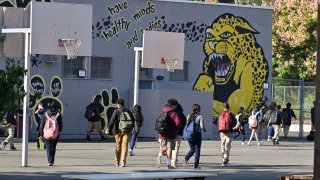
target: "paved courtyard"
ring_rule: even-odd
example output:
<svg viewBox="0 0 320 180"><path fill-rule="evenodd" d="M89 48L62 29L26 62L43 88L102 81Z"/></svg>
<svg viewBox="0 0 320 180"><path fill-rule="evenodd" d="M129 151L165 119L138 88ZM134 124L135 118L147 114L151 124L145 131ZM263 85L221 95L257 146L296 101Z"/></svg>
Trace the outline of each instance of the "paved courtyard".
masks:
<svg viewBox="0 0 320 180"><path fill-rule="evenodd" d="M159 169L155 167L155 161L159 145L156 140L148 139L150 140L140 140L137 144L137 148L135 152L135 156L128 157L126 167L121 168L113 166L114 153L115 145L113 140L108 142L102 142L97 140L93 142L59 142L57 149L56 160L53 167L48 167L46 159L45 151L37 150L35 142L29 142L29 150L28 167L21 167L21 143L16 143L17 151L0 151L0 179L12 179L16 180L21 179L62 179L60 175L77 174L108 173L159 172L173 171L202 172L212 174L212 176L205 179L257 179L261 180L266 179L278 179L279 176L288 175L312 175L313 169L313 155L314 151L313 142L302 141L297 139L285 142L283 141L277 146L273 146L271 142L264 142L262 146L257 146L255 142L250 146L242 146L240 141L234 141L232 145L230 161L230 167L220 167L220 142L217 140L209 140L203 141L200 162L201 170L194 170L192 164L185 170L179 162L178 168L173 170L167 170L164 166ZM187 142L183 140L179 158L181 162L189 147ZM193 163L193 158L188 162Z"/></svg>

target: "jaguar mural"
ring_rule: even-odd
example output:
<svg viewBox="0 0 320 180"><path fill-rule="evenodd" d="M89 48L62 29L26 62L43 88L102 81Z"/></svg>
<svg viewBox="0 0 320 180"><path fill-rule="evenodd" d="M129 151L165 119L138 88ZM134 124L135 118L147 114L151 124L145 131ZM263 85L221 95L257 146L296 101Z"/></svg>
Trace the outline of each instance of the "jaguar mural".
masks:
<svg viewBox="0 0 320 180"><path fill-rule="evenodd" d="M203 48L206 57L203 63L203 72L199 74L194 84L193 89L195 91L200 91L213 92L213 114L223 112L222 105L224 102L228 102L233 113L236 113L239 107L245 107L245 114L249 114L255 105L261 103L263 96L263 83L267 82L269 71L268 63L265 57L263 50L254 36L260 33L252 27L247 20L241 17L234 16L233 14L227 13L220 16L214 20L211 26L206 29L206 36Z"/></svg>

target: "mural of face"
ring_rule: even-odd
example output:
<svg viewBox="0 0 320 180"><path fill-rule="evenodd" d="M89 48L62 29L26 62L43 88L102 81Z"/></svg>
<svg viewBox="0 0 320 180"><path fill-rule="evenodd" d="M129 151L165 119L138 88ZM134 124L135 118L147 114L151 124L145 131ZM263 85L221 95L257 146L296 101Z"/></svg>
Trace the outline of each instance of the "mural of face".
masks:
<svg viewBox="0 0 320 180"><path fill-rule="evenodd" d="M249 114L255 105L261 102L263 95L263 83L267 81L269 70L268 63L265 57L262 49L256 40L254 34L259 34L244 18L235 16L228 13L218 17L206 31L206 37L203 48L206 55L203 66L203 73L200 74L194 85L194 91L202 91L213 92L214 96L213 101L213 108L214 112L219 113L223 112L222 105L224 102L228 102L233 113L236 113L240 106L245 108L245 114Z"/></svg>

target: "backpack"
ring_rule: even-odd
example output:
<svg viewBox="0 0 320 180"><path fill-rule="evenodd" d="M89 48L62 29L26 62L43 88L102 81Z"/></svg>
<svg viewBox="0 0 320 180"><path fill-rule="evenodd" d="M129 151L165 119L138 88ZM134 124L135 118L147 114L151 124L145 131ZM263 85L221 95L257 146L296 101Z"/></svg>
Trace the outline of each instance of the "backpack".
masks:
<svg viewBox="0 0 320 180"><path fill-rule="evenodd" d="M274 124L277 123L277 118L278 114L277 110L275 110L271 112L270 117L270 123Z"/></svg>
<svg viewBox="0 0 320 180"><path fill-rule="evenodd" d="M165 112L161 111L158 116L155 123L155 130L160 134L166 134L168 133L171 122L171 118L170 115L172 112L173 111Z"/></svg>
<svg viewBox="0 0 320 180"><path fill-rule="evenodd" d="M85 118L89 120L89 119L94 118L96 114L96 110L94 104L90 103L92 104L89 104L86 108L84 115Z"/></svg>
<svg viewBox="0 0 320 180"><path fill-rule="evenodd" d="M198 138L199 132L199 126L195 121L195 120L197 116L195 116L193 120L189 121L184 128L183 133L183 138L187 140L196 140L197 136Z"/></svg>
<svg viewBox="0 0 320 180"><path fill-rule="evenodd" d="M218 122L218 130L221 131L231 131L232 129L232 117L231 113L227 112L223 112L219 117Z"/></svg>
<svg viewBox="0 0 320 180"><path fill-rule="evenodd" d="M268 122L270 118L272 112L273 111L269 110L263 115L263 120L266 122Z"/></svg>
<svg viewBox="0 0 320 180"><path fill-rule="evenodd" d="M130 115L127 111L120 111L119 118L119 130L123 132L127 131L131 131L133 129L134 125L133 126L133 121Z"/></svg>
<svg viewBox="0 0 320 180"><path fill-rule="evenodd" d="M259 114L259 110L256 114L251 114L248 119L249 128L253 128L257 127L258 123L257 117L255 117Z"/></svg>
<svg viewBox="0 0 320 180"><path fill-rule="evenodd" d="M43 137L48 140L56 140L57 136L58 138L59 133L59 129L57 119L60 114L61 113L57 113L57 115L55 116L49 116L46 112L45 115L47 118L43 131Z"/></svg>
<svg viewBox="0 0 320 180"><path fill-rule="evenodd" d="M281 117L283 122L286 123L290 123L288 110L284 109L281 113Z"/></svg>

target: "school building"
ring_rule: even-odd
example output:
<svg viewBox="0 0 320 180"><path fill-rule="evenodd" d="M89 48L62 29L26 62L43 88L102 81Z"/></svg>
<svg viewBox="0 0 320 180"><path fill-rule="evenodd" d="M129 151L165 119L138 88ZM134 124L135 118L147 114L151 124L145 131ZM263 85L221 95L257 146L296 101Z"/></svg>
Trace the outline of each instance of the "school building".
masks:
<svg viewBox="0 0 320 180"><path fill-rule="evenodd" d="M59 103L63 116L64 128L60 138L66 139L85 138L87 125L87 121L84 117L85 108L93 99L95 95L99 94L103 95L104 117L102 124L104 128L116 107L115 102L118 97L123 98L127 108L132 109L134 102L135 63L136 59L135 48L143 46L143 30L184 33L184 58L178 61L183 68L170 72L164 69L140 67L139 74L139 85L138 102L141 106L145 121L140 133L140 137L157 137L153 124L158 114L169 98L176 98L184 109L185 114L189 114L194 103L200 104L202 109L207 130L203 137L207 139L217 138L217 129L213 122L213 117L218 115L222 110L222 103L228 102L234 114L240 106L245 108L245 113L249 115L255 104L265 101L268 105L271 100L272 65L271 61L272 45L272 8L230 4L210 3L190 1L150 0L46 0L47 3L66 3L87 4L92 6L92 39L91 56L79 56L73 60L68 60L65 55L47 54L32 54L30 61L29 105L30 125L31 138L35 138L37 121L34 115L37 102L41 101L45 103L55 101ZM28 26L25 20L27 13L23 10L30 5L31 0L9 0L1 2L1 21L2 27L15 28ZM1 43L1 53L0 69L5 69L5 59L12 56L23 64L24 48L24 41L23 34L8 34L5 41ZM40 26L36 32L46 31L47 24L43 23L43 31ZM54 41L54 45L58 46L58 40L52 40L49 34L48 41ZM163 45L154 45L154 49L164 49ZM61 18L57 12L58 21L64 21L69 18ZM52 30L52 34L59 33L58 30ZM141 62L142 52L137 57ZM159 63L162 59L157 59L153 63ZM85 24L84 19L76 21ZM170 50L181 48L177 47Z"/></svg>

